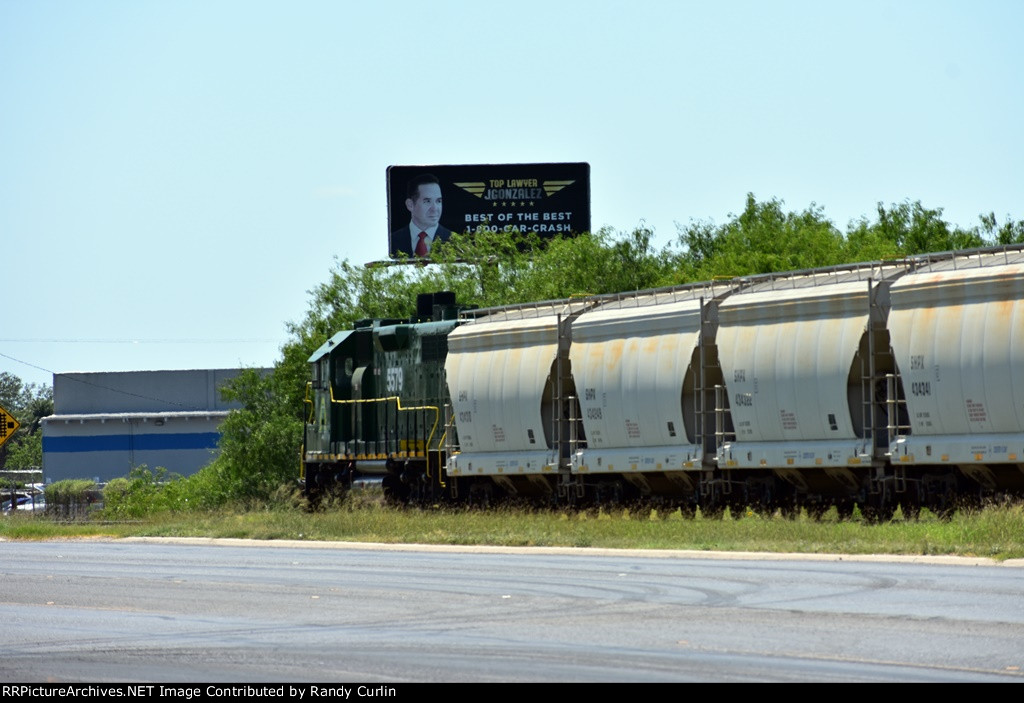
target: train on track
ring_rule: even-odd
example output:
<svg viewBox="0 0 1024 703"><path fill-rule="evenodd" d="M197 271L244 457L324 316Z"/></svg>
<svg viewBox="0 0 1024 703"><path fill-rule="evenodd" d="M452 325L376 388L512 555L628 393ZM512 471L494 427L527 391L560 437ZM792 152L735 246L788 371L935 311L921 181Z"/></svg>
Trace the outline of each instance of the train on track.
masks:
<svg viewBox="0 0 1024 703"><path fill-rule="evenodd" d="M485 309L462 309L450 292L420 296L415 318L366 320L333 336L311 356L301 483L312 500L366 477L379 476L389 497L406 503L491 505L505 499L580 508L642 501L666 508L710 514L740 507L818 513L835 504L841 516L859 509L873 520L890 518L898 505L909 516L924 507L946 514L962 501L1024 493L1024 246L1010 246L717 281L666 288Z"/></svg>

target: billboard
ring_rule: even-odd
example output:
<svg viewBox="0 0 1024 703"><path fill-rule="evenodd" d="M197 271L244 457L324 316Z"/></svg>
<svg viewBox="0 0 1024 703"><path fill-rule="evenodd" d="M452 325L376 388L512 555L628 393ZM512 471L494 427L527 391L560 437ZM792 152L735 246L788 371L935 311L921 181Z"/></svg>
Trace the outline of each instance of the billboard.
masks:
<svg viewBox="0 0 1024 703"><path fill-rule="evenodd" d="M427 257L435 242L445 242L453 233L502 232L512 235L535 233L542 238L573 235L590 231L590 198L589 163L544 163L537 164L440 165L430 166L389 166L387 172L389 239L389 256Z"/></svg>

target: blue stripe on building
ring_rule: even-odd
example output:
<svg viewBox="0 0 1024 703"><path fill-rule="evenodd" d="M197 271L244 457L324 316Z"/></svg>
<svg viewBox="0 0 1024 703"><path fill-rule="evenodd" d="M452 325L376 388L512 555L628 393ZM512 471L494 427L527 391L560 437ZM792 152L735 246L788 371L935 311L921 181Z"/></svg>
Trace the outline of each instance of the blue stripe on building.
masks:
<svg viewBox="0 0 1024 703"><path fill-rule="evenodd" d="M176 450L217 449L220 433L214 432L205 433L176 433L160 434L118 435L43 437L43 452L64 453L106 451L143 451Z"/></svg>

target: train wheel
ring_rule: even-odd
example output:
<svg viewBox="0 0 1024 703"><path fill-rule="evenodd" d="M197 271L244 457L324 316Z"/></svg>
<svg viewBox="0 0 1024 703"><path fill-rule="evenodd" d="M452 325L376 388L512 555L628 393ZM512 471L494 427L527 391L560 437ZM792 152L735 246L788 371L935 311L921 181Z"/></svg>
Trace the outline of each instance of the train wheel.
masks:
<svg viewBox="0 0 1024 703"><path fill-rule="evenodd" d="M493 485L490 481L484 480L475 482L470 488L469 493L469 502L471 507L486 509L490 507L494 500L494 494Z"/></svg>
<svg viewBox="0 0 1024 703"><path fill-rule="evenodd" d="M631 501L625 505L625 514L632 520L643 521L650 520L653 512L656 517L663 517L660 511L656 510L649 502L640 500L641 501Z"/></svg>
<svg viewBox="0 0 1024 703"><path fill-rule="evenodd" d="M702 504L699 508L701 517L712 520L721 520L724 516L724 507L721 503L709 502L711 503Z"/></svg>
<svg viewBox="0 0 1024 703"><path fill-rule="evenodd" d="M409 495L408 487L402 483L401 479L396 475L392 473L385 476L382 481L382 487L385 501L389 504L398 506L403 505L407 502Z"/></svg>
<svg viewBox="0 0 1024 703"><path fill-rule="evenodd" d="M807 506L808 517L815 522L820 522L830 506L820 502L815 502Z"/></svg>
<svg viewBox="0 0 1024 703"><path fill-rule="evenodd" d="M303 486L303 492L307 501L309 512L315 511L319 506L320 498L320 492L318 488L318 469L312 465L305 466L305 480Z"/></svg>
<svg viewBox="0 0 1024 703"><path fill-rule="evenodd" d="M920 505L916 505L909 502L905 504L901 502L900 509L903 515L904 521L918 521L920 514Z"/></svg>
<svg viewBox="0 0 1024 703"><path fill-rule="evenodd" d="M855 502L851 499L844 499L836 502L837 515L838 521L847 521L851 519L854 512Z"/></svg>
<svg viewBox="0 0 1024 703"><path fill-rule="evenodd" d="M792 521L798 518L800 514L800 506L795 499L790 498L780 502L779 507L779 513L782 518L786 520Z"/></svg>
<svg viewBox="0 0 1024 703"><path fill-rule="evenodd" d="M729 506L730 517L734 520L739 520L748 517L754 516L756 512L756 505L748 505L741 502L733 502Z"/></svg>
<svg viewBox="0 0 1024 703"><path fill-rule="evenodd" d="M696 515L697 506L695 502L685 502L678 505L677 507L680 512L681 517L684 519L693 519Z"/></svg>
<svg viewBox="0 0 1024 703"><path fill-rule="evenodd" d="M892 505L884 502L876 501L871 501L861 505L861 512L867 522L871 524L878 524L888 522L892 520L895 510Z"/></svg>

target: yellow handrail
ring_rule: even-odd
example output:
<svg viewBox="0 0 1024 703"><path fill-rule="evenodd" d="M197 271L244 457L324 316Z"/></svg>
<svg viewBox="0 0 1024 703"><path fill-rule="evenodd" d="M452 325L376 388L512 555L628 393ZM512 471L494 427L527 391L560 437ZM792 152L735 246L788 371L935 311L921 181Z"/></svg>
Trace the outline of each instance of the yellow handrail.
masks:
<svg viewBox="0 0 1024 703"><path fill-rule="evenodd" d="M400 396L390 396L379 398L368 399L338 400L334 398L333 391L333 384L329 385L331 404L346 404L379 403L391 401L396 401L396 407L399 412L409 412L419 410L430 410L434 412L434 421L426 442L425 451L429 451L432 439L437 427L439 421L440 409L436 406L428 406L430 405L403 407Z"/></svg>
<svg viewBox="0 0 1024 703"><path fill-rule="evenodd" d="M369 403L378 403L394 401L399 412L408 412L420 410L428 410L434 412L434 421L424 447L424 456L427 460L427 477L431 478L429 455L432 440L438 426L440 414L440 407L427 405L403 407L400 396L391 396L369 399L335 399L333 392L333 384L328 384L330 402L334 404L343 405ZM308 422L312 422L315 410L313 401L309 397L313 382L307 382L304 402L311 406ZM439 473L438 479L441 486L446 486ZM442 435L442 441L446 435ZM304 463L302 469L304 470Z"/></svg>
<svg viewBox="0 0 1024 703"><path fill-rule="evenodd" d="M313 401L309 398L312 385L312 381L308 381L305 385L305 396L303 402L310 405L309 417L306 424L311 424L313 419L314 409ZM300 451L300 467L299 476L300 480L305 480L305 439L306 429L303 427L303 440Z"/></svg>
<svg viewBox="0 0 1024 703"><path fill-rule="evenodd" d="M310 405L309 415L307 420L307 424L312 424L315 409L313 401L310 397L310 393L312 386L312 382L308 380L305 386L305 396L303 400L304 403Z"/></svg>

